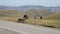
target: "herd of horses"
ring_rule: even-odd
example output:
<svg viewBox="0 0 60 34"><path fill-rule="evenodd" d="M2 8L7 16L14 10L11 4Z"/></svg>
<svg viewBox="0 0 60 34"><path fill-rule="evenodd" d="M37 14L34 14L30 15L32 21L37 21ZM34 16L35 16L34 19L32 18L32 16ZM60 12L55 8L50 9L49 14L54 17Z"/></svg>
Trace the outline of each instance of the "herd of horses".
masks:
<svg viewBox="0 0 60 34"><path fill-rule="evenodd" d="M18 20L19 24L21 21L21 23L25 23L26 21L25 20L29 18L28 15L24 15L23 18L19 18ZM40 19L42 19L42 16L40 16ZM36 17L33 18L36 19Z"/></svg>
<svg viewBox="0 0 60 34"><path fill-rule="evenodd" d="M18 21L20 23L26 23L26 21L25 20L29 18L27 15L24 15L23 18L19 18ZM45 25L41 25L44 26L54 28L55 28L57 27ZM42 16L40 16L40 19L42 19ZM37 19L35 16L34 19Z"/></svg>

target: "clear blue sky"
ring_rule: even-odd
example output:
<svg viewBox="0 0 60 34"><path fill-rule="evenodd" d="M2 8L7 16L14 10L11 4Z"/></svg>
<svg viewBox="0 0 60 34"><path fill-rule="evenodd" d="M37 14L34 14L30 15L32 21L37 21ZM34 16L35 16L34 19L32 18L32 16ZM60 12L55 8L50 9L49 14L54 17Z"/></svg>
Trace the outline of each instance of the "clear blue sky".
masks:
<svg viewBox="0 0 60 34"><path fill-rule="evenodd" d="M0 5L13 6L18 6L31 5L35 5L48 6L60 6L60 0L0 0Z"/></svg>

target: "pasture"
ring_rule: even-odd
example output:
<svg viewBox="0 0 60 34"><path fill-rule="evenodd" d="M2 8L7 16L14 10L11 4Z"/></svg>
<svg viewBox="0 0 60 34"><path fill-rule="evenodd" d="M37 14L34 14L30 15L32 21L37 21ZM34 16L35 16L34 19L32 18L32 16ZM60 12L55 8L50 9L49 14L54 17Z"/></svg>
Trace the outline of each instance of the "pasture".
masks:
<svg viewBox="0 0 60 34"><path fill-rule="evenodd" d="M41 19L43 20L38 19L30 18L26 20L25 19L26 23L24 24L29 24L41 26L52 26L58 28L60 28L60 20L49 20ZM17 22L18 20L18 18L14 18L8 17L1 17L0 19L3 20L12 21Z"/></svg>
<svg viewBox="0 0 60 34"><path fill-rule="evenodd" d="M41 19L43 20L37 19L36 19L31 18L26 20L27 22L27 23L35 25L44 26L52 26L58 28L60 28L60 20L49 20Z"/></svg>
<svg viewBox="0 0 60 34"><path fill-rule="evenodd" d="M60 28L60 14L54 14L54 15L45 16L45 17L43 17L43 19L36 18L35 20L34 17L30 17L31 15L28 15L29 16L29 19L24 20L27 22L25 24L33 24L33 25L39 25L39 26L53 26L53 27ZM14 22L18 22L18 20L19 18L23 18L24 13L21 12L17 12L13 10L5 10L5 11L2 11L0 10L0 20L14 21ZM33 16L33 15L32 16Z"/></svg>

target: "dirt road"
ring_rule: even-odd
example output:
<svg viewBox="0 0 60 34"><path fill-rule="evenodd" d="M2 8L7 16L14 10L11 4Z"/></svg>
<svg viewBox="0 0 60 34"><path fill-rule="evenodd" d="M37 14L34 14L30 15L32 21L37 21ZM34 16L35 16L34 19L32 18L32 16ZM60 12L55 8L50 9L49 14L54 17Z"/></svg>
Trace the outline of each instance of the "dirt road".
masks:
<svg viewBox="0 0 60 34"><path fill-rule="evenodd" d="M39 26L31 25L19 23L7 21L4 21L0 20L0 27L5 28L9 30L11 30L19 33L20 34L60 34L60 30L58 29L50 28Z"/></svg>

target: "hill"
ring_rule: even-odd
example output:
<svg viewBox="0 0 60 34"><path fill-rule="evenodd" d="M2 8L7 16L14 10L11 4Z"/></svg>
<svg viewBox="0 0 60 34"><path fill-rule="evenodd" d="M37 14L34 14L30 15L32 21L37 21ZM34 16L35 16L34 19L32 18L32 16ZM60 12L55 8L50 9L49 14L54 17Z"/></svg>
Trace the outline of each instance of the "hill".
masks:
<svg viewBox="0 0 60 34"><path fill-rule="evenodd" d="M3 20L15 21L17 21L17 19L22 17L23 15L23 13L19 11L19 12L15 10L0 10L0 19Z"/></svg>
<svg viewBox="0 0 60 34"><path fill-rule="evenodd" d="M46 16L54 14L54 13L48 10L42 10L33 9L25 11L25 14L29 15L30 17L33 16L31 17L37 16L38 17L42 16Z"/></svg>
<svg viewBox="0 0 60 34"><path fill-rule="evenodd" d="M51 16L47 16L43 19L52 20L60 20L60 12L59 14L49 15Z"/></svg>
<svg viewBox="0 0 60 34"><path fill-rule="evenodd" d="M0 17L4 16L9 17L17 17L21 16L21 12L17 12L16 10L0 10Z"/></svg>

